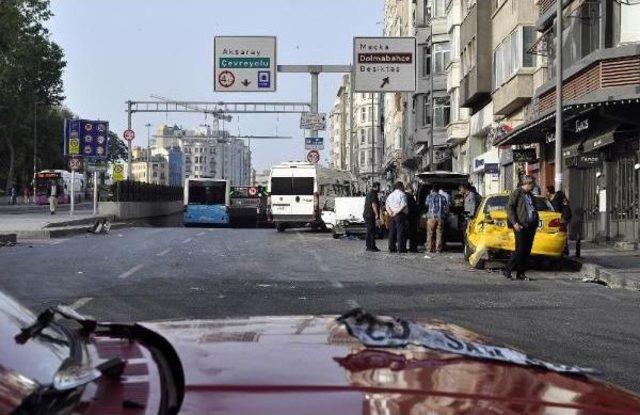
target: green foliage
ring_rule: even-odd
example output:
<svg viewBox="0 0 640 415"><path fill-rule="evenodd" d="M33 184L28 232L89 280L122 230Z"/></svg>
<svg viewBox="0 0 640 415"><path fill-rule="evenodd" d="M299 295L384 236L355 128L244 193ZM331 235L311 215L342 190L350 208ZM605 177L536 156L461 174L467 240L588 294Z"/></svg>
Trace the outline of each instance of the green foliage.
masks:
<svg viewBox="0 0 640 415"><path fill-rule="evenodd" d="M7 188L18 180L23 180L32 175L34 111L38 112L38 153L42 159L39 168L59 167L61 160L63 125L61 121L69 112L58 107L63 98L62 72L65 66L62 49L50 39L49 32L42 24L51 17L48 0L0 0L0 183L4 180Z"/></svg>
<svg viewBox="0 0 640 415"><path fill-rule="evenodd" d="M128 155L128 149L127 145L123 140L119 138L117 134L112 131L109 131L108 138L108 144L109 148L108 161L111 162L115 162L119 160L126 160Z"/></svg>

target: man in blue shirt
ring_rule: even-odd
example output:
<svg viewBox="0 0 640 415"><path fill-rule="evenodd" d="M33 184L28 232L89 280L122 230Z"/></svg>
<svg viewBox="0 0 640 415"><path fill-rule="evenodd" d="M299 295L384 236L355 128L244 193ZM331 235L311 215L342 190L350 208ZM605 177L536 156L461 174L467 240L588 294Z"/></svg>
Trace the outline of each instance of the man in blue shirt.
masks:
<svg viewBox="0 0 640 415"><path fill-rule="evenodd" d="M429 252L442 252L444 244L443 238L444 234L444 228L449 210L449 204L447 198L441 194L439 186L434 186L431 192L428 196L425 203L427 208L427 235L426 250Z"/></svg>

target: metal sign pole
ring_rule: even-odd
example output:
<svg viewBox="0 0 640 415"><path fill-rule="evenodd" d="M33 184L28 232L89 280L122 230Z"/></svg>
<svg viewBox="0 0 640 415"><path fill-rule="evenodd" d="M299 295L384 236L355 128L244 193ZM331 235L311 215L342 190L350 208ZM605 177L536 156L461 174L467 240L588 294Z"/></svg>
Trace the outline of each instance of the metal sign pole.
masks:
<svg viewBox="0 0 640 415"><path fill-rule="evenodd" d="M71 187L70 208L70 216L74 216L75 200L75 173L76 173L75 169L72 169L71 176Z"/></svg>
<svg viewBox="0 0 640 415"><path fill-rule="evenodd" d="M562 93L563 77L563 60L562 56L563 50L563 45L562 41L563 35L563 1L557 1L557 14L556 21L557 25L556 30L557 35L556 42L556 119L555 132L555 189L558 191L562 190L562 146L563 136L562 131L563 119L562 115L563 101Z"/></svg>
<svg viewBox="0 0 640 415"><path fill-rule="evenodd" d="M93 216L97 215L98 192L97 180L98 178L98 172L94 170L93 177L94 186L93 197Z"/></svg>
<svg viewBox="0 0 640 415"><path fill-rule="evenodd" d="M127 180L131 180L132 178L132 142L133 141L129 140L128 147L128 169ZM131 111L132 103L131 101L127 101L127 105L128 125L127 129L131 131L132 125L132 113Z"/></svg>
<svg viewBox="0 0 640 415"><path fill-rule="evenodd" d="M371 164L371 181L372 185L374 181L375 169L375 157L376 153L375 148L375 126L374 107L375 109L374 93L371 93L371 127L372 131L371 136L371 155L372 159Z"/></svg>
<svg viewBox="0 0 640 415"><path fill-rule="evenodd" d="M318 115L318 103L319 99L318 94L318 84L319 72L311 72L311 113ZM310 130L310 137L318 137L318 130Z"/></svg>

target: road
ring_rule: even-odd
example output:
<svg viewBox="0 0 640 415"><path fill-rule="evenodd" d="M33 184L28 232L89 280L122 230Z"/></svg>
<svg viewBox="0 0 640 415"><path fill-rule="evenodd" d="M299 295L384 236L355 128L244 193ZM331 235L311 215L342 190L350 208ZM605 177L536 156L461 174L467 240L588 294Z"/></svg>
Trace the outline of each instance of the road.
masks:
<svg viewBox="0 0 640 415"><path fill-rule="evenodd" d="M338 314L359 305L372 312L406 316L427 316L457 323L548 360L596 367L602 370L604 378L640 393L640 360L636 358L640 345L640 294L581 282L579 275L568 272L535 271L531 273L532 281L524 282L507 281L497 272L471 270L456 252L426 257L422 254L365 253L363 241L334 240L327 234L288 230L281 235L272 229L229 229L140 227L115 230L109 235L82 235L64 239L25 243L0 249L1 288L36 310L59 302L74 304L80 311L104 320L140 320L295 314Z"/></svg>

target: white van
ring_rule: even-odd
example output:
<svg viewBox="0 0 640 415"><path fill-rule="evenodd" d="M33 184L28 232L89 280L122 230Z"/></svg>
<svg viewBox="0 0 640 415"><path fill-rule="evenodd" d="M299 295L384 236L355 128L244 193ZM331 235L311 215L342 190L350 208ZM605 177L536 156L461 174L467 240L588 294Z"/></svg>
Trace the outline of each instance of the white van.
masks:
<svg viewBox="0 0 640 415"><path fill-rule="evenodd" d="M316 165L310 163L302 162L288 162L272 167L270 177L270 199L272 219L278 232L282 232L288 227L298 227L310 224L313 229L322 226L320 214L317 175Z"/></svg>

